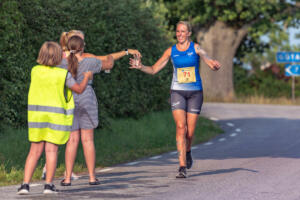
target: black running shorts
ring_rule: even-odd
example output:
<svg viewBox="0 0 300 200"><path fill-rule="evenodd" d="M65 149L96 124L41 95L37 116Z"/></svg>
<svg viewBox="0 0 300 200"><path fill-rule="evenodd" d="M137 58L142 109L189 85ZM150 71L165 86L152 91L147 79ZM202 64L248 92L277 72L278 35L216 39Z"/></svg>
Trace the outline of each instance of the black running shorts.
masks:
<svg viewBox="0 0 300 200"><path fill-rule="evenodd" d="M200 114L201 109L203 102L203 92L198 90L196 91L175 90L174 90L171 90L171 107L172 111L178 109L180 109L190 113Z"/></svg>

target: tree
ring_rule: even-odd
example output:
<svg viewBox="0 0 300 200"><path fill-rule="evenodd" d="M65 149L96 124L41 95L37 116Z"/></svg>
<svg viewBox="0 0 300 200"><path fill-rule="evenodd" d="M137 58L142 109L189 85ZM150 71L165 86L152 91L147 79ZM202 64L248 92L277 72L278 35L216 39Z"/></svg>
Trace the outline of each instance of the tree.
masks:
<svg viewBox="0 0 300 200"><path fill-rule="evenodd" d="M299 24L300 14L300 2L296 0L291 0L287 1L283 0L163 0L169 11L168 17L170 25L174 27L178 20L187 20L191 22L193 26L193 30L197 40L210 56L216 59L221 63L222 67L218 72L212 72L202 60L201 65L201 72L206 98L211 99L226 100L230 100L234 98L233 72L233 61L237 51L242 42L252 40L275 29L283 29L278 22L283 22L285 27L294 26Z"/></svg>

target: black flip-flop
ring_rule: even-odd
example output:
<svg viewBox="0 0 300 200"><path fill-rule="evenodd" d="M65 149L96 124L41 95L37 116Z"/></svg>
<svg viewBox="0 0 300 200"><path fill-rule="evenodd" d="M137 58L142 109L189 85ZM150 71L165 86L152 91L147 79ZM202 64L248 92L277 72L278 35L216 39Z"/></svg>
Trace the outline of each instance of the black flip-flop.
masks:
<svg viewBox="0 0 300 200"><path fill-rule="evenodd" d="M89 181L89 185L99 185L100 183L101 182L97 179L94 180L96 181L90 182Z"/></svg>
<svg viewBox="0 0 300 200"><path fill-rule="evenodd" d="M70 183L66 183L64 182L65 180L64 178L60 183L61 186L71 186L71 181Z"/></svg>

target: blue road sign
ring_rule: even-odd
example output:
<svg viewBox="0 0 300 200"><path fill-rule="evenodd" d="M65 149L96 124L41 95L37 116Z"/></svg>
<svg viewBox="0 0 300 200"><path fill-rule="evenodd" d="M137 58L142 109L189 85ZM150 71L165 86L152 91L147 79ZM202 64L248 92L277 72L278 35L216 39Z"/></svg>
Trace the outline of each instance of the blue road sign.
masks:
<svg viewBox="0 0 300 200"><path fill-rule="evenodd" d="M292 64L286 64L285 67L285 76L300 76L300 65Z"/></svg>
<svg viewBox="0 0 300 200"><path fill-rule="evenodd" d="M277 62L281 63L296 62L300 62L300 52L277 52L276 54L276 58Z"/></svg>

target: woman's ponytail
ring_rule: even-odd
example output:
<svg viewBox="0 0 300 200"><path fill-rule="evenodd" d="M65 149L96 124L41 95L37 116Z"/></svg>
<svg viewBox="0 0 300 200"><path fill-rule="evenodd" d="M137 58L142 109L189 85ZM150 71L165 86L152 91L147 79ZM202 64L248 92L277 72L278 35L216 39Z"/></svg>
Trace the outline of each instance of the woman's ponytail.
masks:
<svg viewBox="0 0 300 200"><path fill-rule="evenodd" d="M77 74L78 64L78 60L76 56L76 54L81 53L83 52L84 46L84 42L82 38L78 36L72 36L68 41L68 42L67 46L70 53L70 54L68 57L68 69L74 78L76 78Z"/></svg>

